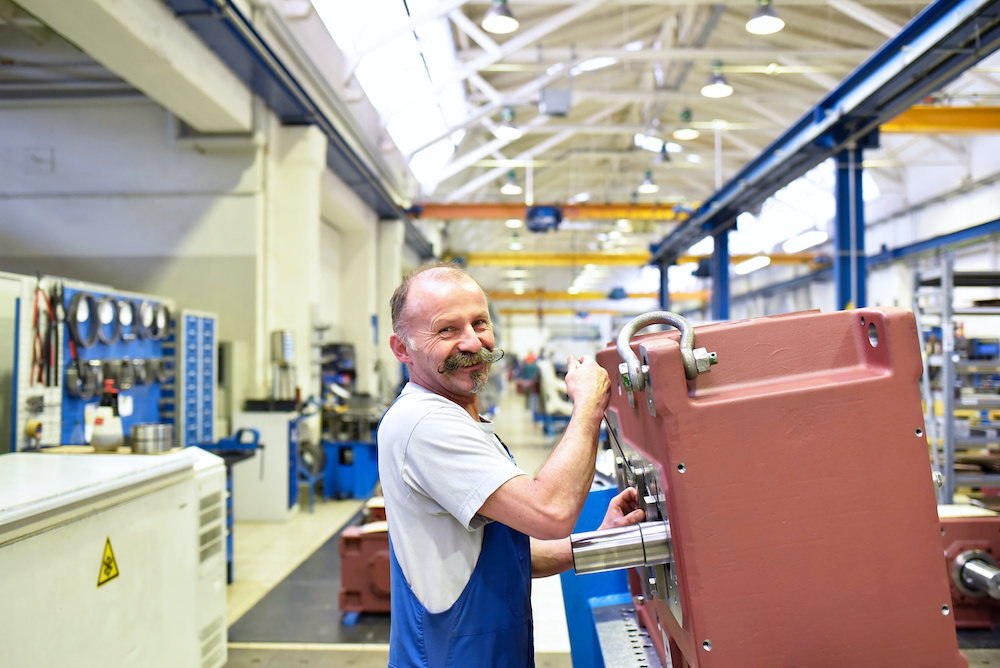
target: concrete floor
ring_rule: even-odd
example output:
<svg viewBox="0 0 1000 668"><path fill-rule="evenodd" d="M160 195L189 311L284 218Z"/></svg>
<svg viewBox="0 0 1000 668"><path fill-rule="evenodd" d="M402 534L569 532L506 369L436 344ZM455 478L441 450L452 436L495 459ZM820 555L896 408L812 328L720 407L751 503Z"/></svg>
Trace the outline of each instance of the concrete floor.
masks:
<svg viewBox="0 0 1000 668"><path fill-rule="evenodd" d="M361 510L364 500L341 500L317 499L312 514L304 504L285 522L237 522L234 528L234 582L229 585L227 600L227 624L230 629L270 592L331 538ZM331 666L385 667L389 648L382 643L305 643L273 642L282 635L279 628L272 637L258 641L230 641L227 668ZM571 668L569 638L559 577L551 577L533 581L533 608L535 623L536 665L540 668ZM544 463L555 441L554 437L545 435L541 427L532 423L524 398L512 392L499 397L498 431L522 468L533 473Z"/></svg>
<svg viewBox="0 0 1000 668"><path fill-rule="evenodd" d="M230 627L324 544L358 513L363 504L362 500L318 500L312 514L303 506L285 523L237 523L234 529L234 581L228 588L227 622ZM227 668L286 668L331 667L384 668L388 658L388 646L383 643L323 643L279 642L263 639L255 642L229 642ZM533 603L536 623L536 667L541 668L572 668L569 641L559 579L555 577L534 581ZM512 394L501 396L497 430L523 469L533 473L544 463L554 441L529 420L523 397ZM1000 668L1000 634L960 634L960 644L971 668Z"/></svg>

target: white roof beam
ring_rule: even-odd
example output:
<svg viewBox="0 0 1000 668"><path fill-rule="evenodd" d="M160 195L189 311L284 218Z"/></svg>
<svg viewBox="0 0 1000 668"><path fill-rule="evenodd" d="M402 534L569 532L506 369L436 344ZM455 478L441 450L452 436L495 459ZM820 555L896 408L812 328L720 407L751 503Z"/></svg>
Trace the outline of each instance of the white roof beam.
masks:
<svg viewBox="0 0 1000 668"><path fill-rule="evenodd" d="M128 2L113 0L17 0L20 6L114 73L202 133L248 133L252 127L252 93L224 63L159 0L132 0Z"/></svg>
<svg viewBox="0 0 1000 668"><path fill-rule="evenodd" d="M461 123L448 128L438 135L426 141L414 150L411 155L416 153L446 138L456 131L469 127L500 108L502 104L491 100L490 104L485 104L474 111ZM554 74L538 78L510 93L500 93L502 99L511 104L516 104L532 95L545 86L565 76L565 71L561 71Z"/></svg>
<svg viewBox="0 0 1000 668"><path fill-rule="evenodd" d="M785 57L808 62L816 61L820 64L846 62L849 66L871 56L871 49L850 49L828 48L770 50L765 52L758 48L717 48L710 49L682 46L675 46L656 49L645 49L630 51L623 48L584 48L552 47L545 48L540 54L531 48L505 54L502 65L496 69L519 69L511 66L525 65L524 69L547 69L552 63L572 60L577 62L597 57L615 57L619 62L632 61L662 61L669 60L692 61L709 61L720 60L728 64L758 64L763 68L770 67L776 58ZM470 64L477 63L476 70L487 70L498 61L487 62L487 54L480 52L458 54L461 58L475 55Z"/></svg>
<svg viewBox="0 0 1000 668"><path fill-rule="evenodd" d="M472 74L514 53L533 45L544 37L606 2L606 0L588 0L572 5L568 8L533 27L504 42L497 54L486 53L461 67L458 71L436 84L432 90L428 92L428 96L436 96L452 84L463 81ZM404 111L412 101L400 101L397 108L388 111L386 115L389 119L396 114Z"/></svg>
<svg viewBox="0 0 1000 668"><path fill-rule="evenodd" d="M873 10L868 8L853 0L827 0L829 6L882 34L887 37L893 37L900 32L902 26L887 19Z"/></svg>
<svg viewBox="0 0 1000 668"><path fill-rule="evenodd" d="M497 167L473 179L454 191L445 198L446 202L460 201L497 177L508 170L503 167ZM541 142L515 157L514 160L525 160L537 156L577 134L573 131L565 131ZM614 104L585 119L585 124L595 124L601 122L603 119L621 109L624 104Z"/></svg>
<svg viewBox="0 0 1000 668"><path fill-rule="evenodd" d="M461 31L480 45L487 54L495 55L500 53L500 46L463 13L457 10L454 10L448 13L448 17Z"/></svg>
<svg viewBox="0 0 1000 668"><path fill-rule="evenodd" d="M510 140L496 138L482 145L453 160L441 170L439 174L438 183L464 170L476 162L509 144ZM521 125L522 129L532 128L548 122L549 116L539 115L532 119L528 123Z"/></svg>
<svg viewBox="0 0 1000 668"><path fill-rule="evenodd" d="M801 73L802 76L817 84L822 88L828 90L833 90L842 80L819 72L809 71L805 69ZM780 56L776 59L780 64L788 67L799 68L803 68L805 63L793 57L784 56Z"/></svg>

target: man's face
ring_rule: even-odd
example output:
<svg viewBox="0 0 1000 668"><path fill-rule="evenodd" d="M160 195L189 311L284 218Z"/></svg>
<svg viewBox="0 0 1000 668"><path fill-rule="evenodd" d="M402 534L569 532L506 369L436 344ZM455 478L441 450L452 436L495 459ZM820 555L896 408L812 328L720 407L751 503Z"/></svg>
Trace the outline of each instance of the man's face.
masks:
<svg viewBox="0 0 1000 668"><path fill-rule="evenodd" d="M491 350L496 346L486 300L478 285L470 279L444 276L431 270L414 278L409 288L404 316L414 344L413 350L394 334L391 345L398 359L408 365L411 379L421 385L463 405L474 399L476 394L485 385L490 364L471 358L482 349Z"/></svg>

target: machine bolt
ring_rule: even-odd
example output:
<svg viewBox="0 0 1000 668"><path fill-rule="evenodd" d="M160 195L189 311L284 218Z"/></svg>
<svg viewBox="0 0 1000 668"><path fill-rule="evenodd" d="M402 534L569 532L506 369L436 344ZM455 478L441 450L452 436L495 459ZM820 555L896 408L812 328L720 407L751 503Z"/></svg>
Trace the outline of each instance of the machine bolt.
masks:
<svg viewBox="0 0 1000 668"><path fill-rule="evenodd" d="M718 363L717 354L714 352L709 352L704 348L698 348L693 350L693 355L698 373L702 373L710 371L710 367Z"/></svg>
<svg viewBox="0 0 1000 668"><path fill-rule="evenodd" d="M623 362L619 366L619 373L621 377L622 383L627 391L631 391L631 380L629 376L628 364Z"/></svg>
<svg viewBox="0 0 1000 668"><path fill-rule="evenodd" d="M944 486L945 480L943 473L939 471L934 471L932 474L933 483L937 489L941 489Z"/></svg>

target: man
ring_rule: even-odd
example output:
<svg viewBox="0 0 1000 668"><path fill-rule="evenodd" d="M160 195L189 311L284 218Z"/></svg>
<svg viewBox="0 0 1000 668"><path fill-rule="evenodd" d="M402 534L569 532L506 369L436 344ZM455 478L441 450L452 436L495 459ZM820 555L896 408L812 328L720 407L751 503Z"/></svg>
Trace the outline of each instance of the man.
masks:
<svg viewBox="0 0 1000 668"><path fill-rule="evenodd" d="M416 666L497 667L534 665L529 578L555 574L573 567L569 538L592 483L600 425L610 394L610 378L594 360L570 357L566 383L575 408L564 434L538 474L533 478L518 468L490 422L479 415L479 393L485 386L491 364L502 356L495 343L486 297L478 284L460 268L439 263L425 266L407 277L392 296L392 352L407 366L410 380L381 421L378 431L379 470L389 524L392 610L389 665L395 668ZM602 527L631 525L643 519L634 488L617 495L610 505Z"/></svg>

